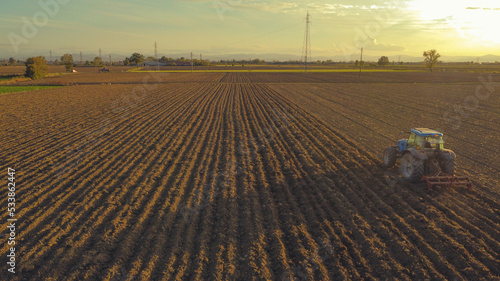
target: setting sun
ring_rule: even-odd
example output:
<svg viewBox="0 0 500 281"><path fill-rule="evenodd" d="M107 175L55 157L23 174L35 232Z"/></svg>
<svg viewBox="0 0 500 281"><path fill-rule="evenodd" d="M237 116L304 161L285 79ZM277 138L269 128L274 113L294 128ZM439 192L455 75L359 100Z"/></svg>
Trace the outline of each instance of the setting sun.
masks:
<svg viewBox="0 0 500 281"><path fill-rule="evenodd" d="M488 0L471 2L469 1L461 0L450 2L441 2L430 0L418 0L410 3L409 8L417 13L421 20L425 23L434 22L443 24L437 29L444 29L448 28L455 29L459 36L464 39L477 40L476 44L482 44L500 43L497 27L500 25L500 19L498 16L500 12L500 5L495 1Z"/></svg>

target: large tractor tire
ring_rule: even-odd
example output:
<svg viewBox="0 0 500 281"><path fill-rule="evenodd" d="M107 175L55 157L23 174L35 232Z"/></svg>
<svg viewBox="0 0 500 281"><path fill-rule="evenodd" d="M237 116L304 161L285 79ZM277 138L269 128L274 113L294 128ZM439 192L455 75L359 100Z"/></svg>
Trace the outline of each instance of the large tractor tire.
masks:
<svg viewBox="0 0 500 281"><path fill-rule="evenodd" d="M416 182L420 181L424 173L424 161L419 159L415 157L410 153L407 153L402 157L400 167L400 172L403 178L411 182Z"/></svg>
<svg viewBox="0 0 500 281"><path fill-rule="evenodd" d="M441 167L442 172L446 174L451 175L454 173L455 163L454 159L450 159L452 160L444 160L442 163L442 169Z"/></svg>
<svg viewBox="0 0 500 281"><path fill-rule="evenodd" d="M383 163L386 168L390 168L394 166L396 162L397 158L397 152L395 147L388 147L384 150L383 159Z"/></svg>

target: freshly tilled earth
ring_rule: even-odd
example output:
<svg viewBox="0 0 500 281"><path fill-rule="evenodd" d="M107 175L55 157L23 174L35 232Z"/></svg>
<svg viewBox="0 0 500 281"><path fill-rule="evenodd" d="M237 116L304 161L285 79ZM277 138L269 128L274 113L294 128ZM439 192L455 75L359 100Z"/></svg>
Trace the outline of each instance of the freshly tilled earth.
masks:
<svg viewBox="0 0 500 281"><path fill-rule="evenodd" d="M324 84L315 96L307 90L319 86L312 82L298 85L267 83L272 78L261 74L260 83L246 74L202 74L196 83L187 82L183 73L178 84L173 73L168 83L137 85L83 85L0 96L3 119L0 132L2 154L1 169L16 168L19 232L16 236L19 259L16 278L22 280L159 280L163 279L290 280L400 279L405 280L500 280L500 196L486 184L488 177L476 179L472 190L441 188L427 192L424 184L408 184L383 168L375 150L362 142L360 125L350 128L346 116L361 123L372 120L374 130L385 130L397 115L389 112L376 118L355 112L371 113L368 103L350 102L346 95L362 101L363 91L355 87ZM310 98L330 108L336 112L321 118L311 105ZM7 259L7 235L0 236L1 260ZM488 159L463 152L465 156L484 162ZM1 215L2 230L6 228L6 212ZM476 131L486 139L490 137L486 130ZM375 142L381 143L385 138L374 135ZM325 79L323 74L304 79Z"/></svg>

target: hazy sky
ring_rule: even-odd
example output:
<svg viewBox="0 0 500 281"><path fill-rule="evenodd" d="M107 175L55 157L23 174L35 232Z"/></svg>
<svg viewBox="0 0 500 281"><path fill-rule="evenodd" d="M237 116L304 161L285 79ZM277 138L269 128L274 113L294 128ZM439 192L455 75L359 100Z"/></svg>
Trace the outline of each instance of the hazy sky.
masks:
<svg viewBox="0 0 500 281"><path fill-rule="evenodd" d="M356 58L361 46L367 55L401 55L420 56L423 50L435 48L445 57L458 55L479 56L489 54L500 55L500 31L500 0L456 0L452 1L434 0L357 0L353 1L327 0L308 1L302 0L122 0L57 0L23 1L0 0L0 58L29 56L34 54L47 56L51 49L54 56L66 53L97 54L100 47L103 51L103 56L110 53L127 55L137 51L149 56L154 54L154 42L158 42L158 55L165 55L190 52L214 55L279 53L283 54L300 55L302 51L306 11L311 15L311 30L312 56L340 56Z"/></svg>

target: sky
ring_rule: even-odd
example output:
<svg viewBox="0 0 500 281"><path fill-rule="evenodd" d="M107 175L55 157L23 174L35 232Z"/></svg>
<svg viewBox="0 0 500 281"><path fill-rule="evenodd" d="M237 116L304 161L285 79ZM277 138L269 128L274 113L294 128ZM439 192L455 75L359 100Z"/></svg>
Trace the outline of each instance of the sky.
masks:
<svg viewBox="0 0 500 281"><path fill-rule="evenodd" d="M396 56L408 56L421 57L424 50L435 49L441 53L443 60L448 56L481 56L489 54L500 55L500 31L500 0L398 0L394 1L382 0L319 0L315 1L297 0L184 0L50 0L28 1L0 0L0 58L22 58L34 55L43 55L48 58L50 50L56 57L65 53L95 55L102 49L103 56L110 54L130 55L135 51L151 57L154 53L154 43L158 43L158 56L186 53L204 54L204 58L217 57L230 57L237 54L257 55L262 54L276 54L298 56L302 54L307 11L310 15L311 57L357 59L361 46L365 55L380 56L389 56L391 60L397 60Z"/></svg>

